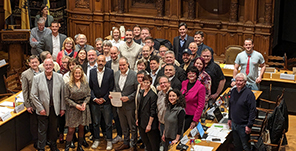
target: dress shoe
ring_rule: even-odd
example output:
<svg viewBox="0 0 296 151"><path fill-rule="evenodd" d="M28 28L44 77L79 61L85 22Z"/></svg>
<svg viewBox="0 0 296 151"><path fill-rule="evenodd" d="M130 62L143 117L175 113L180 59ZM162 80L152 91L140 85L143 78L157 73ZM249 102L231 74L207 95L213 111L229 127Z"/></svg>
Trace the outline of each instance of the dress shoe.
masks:
<svg viewBox="0 0 296 151"><path fill-rule="evenodd" d="M83 144L84 138L83 137L79 137L78 140L78 142L77 151L84 151L82 147L82 142Z"/></svg>
<svg viewBox="0 0 296 151"><path fill-rule="evenodd" d="M65 151L69 151L71 143L71 140L70 142L66 141L65 146Z"/></svg>
<svg viewBox="0 0 296 151"><path fill-rule="evenodd" d="M70 142L70 148L75 148L75 144L73 140Z"/></svg>
<svg viewBox="0 0 296 151"><path fill-rule="evenodd" d="M135 147L133 147L129 150L133 151L137 151L137 148Z"/></svg>
<svg viewBox="0 0 296 151"><path fill-rule="evenodd" d="M88 146L90 145L86 142L85 137L82 143L82 145L86 148L90 147Z"/></svg>
<svg viewBox="0 0 296 151"><path fill-rule="evenodd" d="M115 151L118 151L130 148L130 146L125 144L122 144L121 146L115 149Z"/></svg>
<svg viewBox="0 0 296 151"><path fill-rule="evenodd" d="M53 151L59 151L59 148L58 150L56 142L50 142L50 150Z"/></svg>
<svg viewBox="0 0 296 151"><path fill-rule="evenodd" d="M64 136L65 135L61 134L59 136L59 143L62 144L64 143Z"/></svg>

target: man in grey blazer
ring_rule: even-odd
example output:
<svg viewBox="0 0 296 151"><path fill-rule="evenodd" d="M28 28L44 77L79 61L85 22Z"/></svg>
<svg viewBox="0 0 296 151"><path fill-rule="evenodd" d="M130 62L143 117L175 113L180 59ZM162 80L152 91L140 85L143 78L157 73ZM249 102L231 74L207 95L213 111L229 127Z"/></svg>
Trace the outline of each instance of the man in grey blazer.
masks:
<svg viewBox="0 0 296 151"><path fill-rule="evenodd" d="M180 36L175 37L173 41L173 50L175 54L175 57L180 64L184 63L183 62L182 58L182 54L184 49L188 49L189 44L192 42L194 42L194 38L188 35L187 34L187 29L188 31L187 24L183 22L181 22L178 27L179 28L178 30L180 34Z"/></svg>
<svg viewBox="0 0 296 151"><path fill-rule="evenodd" d="M64 98L64 82L61 74L53 72L53 68L54 64L52 59L45 59L43 64L45 71L40 74L36 75L33 80L31 92L31 98L33 103L36 108L36 112L38 120L38 145L37 143L38 150L43 151L46 144L47 138L50 142L51 151L58 151L56 144L57 136L57 120L59 115L63 116L66 108Z"/></svg>
<svg viewBox="0 0 296 151"><path fill-rule="evenodd" d="M59 28L59 23L57 21L53 21L51 24L50 28L52 32L53 33L46 35L48 36L44 36L42 40L41 40L37 46L37 50L39 53L39 54L44 51L49 51L51 54L54 60L56 60L56 59L58 52L62 50L64 40L68 37L67 36L58 32Z"/></svg>
<svg viewBox="0 0 296 151"><path fill-rule="evenodd" d="M136 150L137 134L135 120L135 105L134 101L138 83L137 81L136 72L133 71L128 68L129 66L128 61L126 57L121 57L119 60L119 69L121 69L114 74L115 88L114 87L115 92L121 92L122 97L119 99L123 102L121 107L118 108L118 113L120 122L124 137L124 143L119 147L114 150L116 151L131 148L132 150ZM131 140L131 144L132 146L129 145L130 139L130 132L132 135Z"/></svg>
<svg viewBox="0 0 296 151"><path fill-rule="evenodd" d="M39 64L39 60L38 56L34 55L33 55L29 57L29 64L30 68L25 71L21 74L22 87L22 91L24 100L24 104L30 114L30 130L32 135L32 139L34 143L34 146L37 150L38 129L37 130L38 126L37 115L34 111L36 110L34 105L30 97L31 92L31 88L33 79L33 77L41 72L42 71L38 68Z"/></svg>

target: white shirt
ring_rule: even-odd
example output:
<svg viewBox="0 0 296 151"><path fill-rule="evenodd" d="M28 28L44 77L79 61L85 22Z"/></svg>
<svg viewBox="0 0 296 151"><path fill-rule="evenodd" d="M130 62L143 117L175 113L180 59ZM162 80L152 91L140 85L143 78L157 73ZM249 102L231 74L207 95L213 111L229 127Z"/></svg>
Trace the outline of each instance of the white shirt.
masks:
<svg viewBox="0 0 296 151"><path fill-rule="evenodd" d="M88 62L87 69L87 82L89 82L90 70L93 68L97 68L98 64L97 66L97 61L94 66L91 66Z"/></svg>
<svg viewBox="0 0 296 151"><path fill-rule="evenodd" d="M150 85L154 85L157 75L160 69L159 67L158 70L154 73L156 74L151 73L153 72L151 71L150 75L152 79L152 84Z"/></svg>
<svg viewBox="0 0 296 151"><path fill-rule="evenodd" d="M101 87L102 82L105 69L105 66L102 71L99 71L97 68L97 76L99 87Z"/></svg>
<svg viewBox="0 0 296 151"><path fill-rule="evenodd" d="M119 39L117 42L113 39L109 41L112 43L112 46L116 46L118 49L120 45L124 43L125 43L125 42Z"/></svg>
<svg viewBox="0 0 296 151"><path fill-rule="evenodd" d="M53 50L52 55L54 62L56 60L57 56L60 51L60 41L59 34L56 36L52 35Z"/></svg>
<svg viewBox="0 0 296 151"><path fill-rule="evenodd" d="M121 90L122 91L124 87L127 77L129 70L130 69L128 69L125 74L120 73L119 83L118 83Z"/></svg>
<svg viewBox="0 0 296 151"><path fill-rule="evenodd" d="M174 74L173 76L169 78L169 82L170 81L176 76Z"/></svg>

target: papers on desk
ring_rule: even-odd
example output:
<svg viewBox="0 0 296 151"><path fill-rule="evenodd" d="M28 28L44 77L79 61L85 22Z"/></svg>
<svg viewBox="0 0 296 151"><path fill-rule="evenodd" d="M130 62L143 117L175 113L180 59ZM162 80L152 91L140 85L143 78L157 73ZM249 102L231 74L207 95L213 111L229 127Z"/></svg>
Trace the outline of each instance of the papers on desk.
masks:
<svg viewBox="0 0 296 151"><path fill-rule="evenodd" d="M0 106L4 106L13 107L13 103L15 102L3 101L4 102L0 103ZM0 111L1 111L1 110L0 109Z"/></svg>
<svg viewBox="0 0 296 151"><path fill-rule="evenodd" d="M219 141L213 141L219 143L223 143L226 139L227 136L230 131L227 124L221 124L215 123L209 128L208 128L206 132L208 133L208 138L207 136L206 141L212 141L213 138L217 138L221 140Z"/></svg>
<svg viewBox="0 0 296 151"><path fill-rule="evenodd" d="M14 111L14 109L12 109L5 107L0 107L0 114L5 114L5 113Z"/></svg>
<svg viewBox="0 0 296 151"><path fill-rule="evenodd" d="M120 100L121 96L121 92L110 92L111 97L112 95L111 104L115 107L122 107L122 101Z"/></svg>
<svg viewBox="0 0 296 151"><path fill-rule="evenodd" d="M13 110L14 109L10 109L6 107L0 107L0 120L4 122L5 121L11 117L11 113Z"/></svg>
<svg viewBox="0 0 296 151"><path fill-rule="evenodd" d="M214 147L204 146L199 145L195 145L193 146L194 150L195 151L211 151L215 148Z"/></svg>
<svg viewBox="0 0 296 151"><path fill-rule="evenodd" d="M15 102L24 102L23 93L21 91L17 96L17 101Z"/></svg>

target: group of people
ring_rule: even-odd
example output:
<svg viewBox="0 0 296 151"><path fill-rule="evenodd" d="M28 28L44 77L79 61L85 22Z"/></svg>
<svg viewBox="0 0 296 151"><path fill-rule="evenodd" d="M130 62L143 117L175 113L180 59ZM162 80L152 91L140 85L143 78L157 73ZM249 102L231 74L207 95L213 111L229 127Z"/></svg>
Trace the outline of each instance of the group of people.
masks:
<svg viewBox="0 0 296 151"><path fill-rule="evenodd" d="M37 22L38 27L32 29L30 40L33 55L28 59L30 68L23 72L21 78L25 105L30 114L31 130L35 142L34 147L42 151L48 142L52 151L58 151L56 141L60 135L59 141L63 142L64 127L68 127L68 131L65 146L66 151L75 146L73 142L76 137L75 131L78 127L78 143L77 150L83 150L82 146L86 147L90 146L85 140L85 127L89 126L93 142L91 148L97 148L99 144L100 133L102 132L107 142L106 150L111 150L114 144L123 140L123 144L116 148L115 151L126 149L137 150L138 131L147 151L157 151L162 145L166 151L169 145L177 143L188 128L195 128L204 110L214 103L222 91L226 80L220 66L213 61L214 50L203 43L204 35L201 31L196 32L194 37L187 35L187 26L184 22L179 25L180 36L174 38L172 50L152 38L148 28L142 28L138 25L134 26L133 30L127 29L125 35L125 40L121 40L119 28L112 29L112 40L96 39L94 47L87 44L87 36L78 33L73 39L58 32L59 28L58 22L52 21L49 29L45 27L45 18L40 18ZM234 126L247 124L250 129L255 118L251 112L255 111L252 104L235 103L243 91L247 81L259 83L263 74L258 77L256 61L264 67L264 62L257 51L253 51L253 40L247 39L244 45L247 51L241 52L252 56L251 65L245 64L244 55L238 55L235 65L234 79L232 85L236 85L238 93L233 93L235 100L230 100L230 125ZM112 106L110 92L121 92L122 107L117 107ZM112 140L112 123L114 119L117 135ZM237 67L242 66L241 72L248 71L247 75L237 74ZM251 100L249 90L244 98ZM242 107L246 112L238 114ZM39 55L43 63L39 65Z"/></svg>

